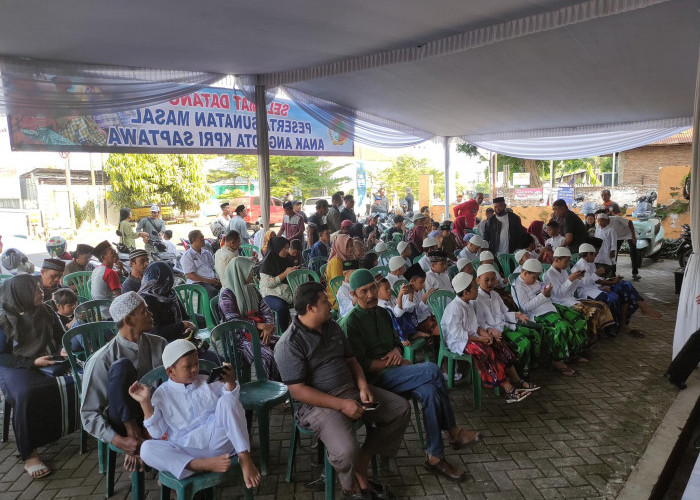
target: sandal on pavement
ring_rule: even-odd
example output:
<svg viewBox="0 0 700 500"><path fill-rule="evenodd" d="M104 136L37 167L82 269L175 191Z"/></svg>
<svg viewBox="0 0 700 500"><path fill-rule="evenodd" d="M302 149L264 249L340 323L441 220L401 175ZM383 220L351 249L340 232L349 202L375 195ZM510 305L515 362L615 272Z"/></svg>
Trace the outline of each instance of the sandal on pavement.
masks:
<svg viewBox="0 0 700 500"><path fill-rule="evenodd" d="M29 466L25 465L24 469L32 479L37 479L41 478L46 477L52 473L51 469L49 469L42 461L41 463Z"/></svg>
<svg viewBox="0 0 700 500"><path fill-rule="evenodd" d="M363 490L363 493L369 493L373 499L386 500L392 500L397 497L391 491L388 486L370 480L369 483L372 486L373 490Z"/></svg>
<svg viewBox="0 0 700 500"><path fill-rule="evenodd" d="M460 482L464 480L465 476L465 472L457 469L450 464L443 458L436 464L431 464L427 458L423 466L430 472L434 474L441 475L447 479L454 482Z"/></svg>
<svg viewBox="0 0 700 500"><path fill-rule="evenodd" d="M540 389L542 387L537 384L536 383L527 381L523 379L520 379L520 381L516 383L516 384L521 391L530 392L532 392Z"/></svg>
<svg viewBox="0 0 700 500"><path fill-rule="evenodd" d="M514 403L519 402L523 400L531 394L530 392L527 392L521 389L517 389L513 388L510 392L506 393L505 399L507 403Z"/></svg>
<svg viewBox="0 0 700 500"><path fill-rule="evenodd" d="M482 436L480 432L476 431L467 431L462 428L460 428L454 440L450 440L449 443L453 449L457 450L461 449L465 445L475 443L481 441Z"/></svg>

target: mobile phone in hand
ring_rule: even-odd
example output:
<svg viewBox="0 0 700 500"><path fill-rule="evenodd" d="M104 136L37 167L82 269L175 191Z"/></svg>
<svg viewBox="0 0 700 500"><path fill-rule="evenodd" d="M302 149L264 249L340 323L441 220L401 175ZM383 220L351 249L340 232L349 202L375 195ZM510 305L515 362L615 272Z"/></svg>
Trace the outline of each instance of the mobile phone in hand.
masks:
<svg viewBox="0 0 700 500"><path fill-rule="evenodd" d="M370 411L375 410L379 407L380 403L381 402L376 401L374 402L366 402L368 403L363 402L361 403L365 411Z"/></svg>
<svg viewBox="0 0 700 500"><path fill-rule="evenodd" d="M207 380L207 384L210 384L219 380L222 374L223 374L224 368L223 366L221 366L213 368L209 375Z"/></svg>
<svg viewBox="0 0 700 500"><path fill-rule="evenodd" d="M52 355L51 358L52 361L60 361L60 362L69 360L67 358L60 355Z"/></svg>

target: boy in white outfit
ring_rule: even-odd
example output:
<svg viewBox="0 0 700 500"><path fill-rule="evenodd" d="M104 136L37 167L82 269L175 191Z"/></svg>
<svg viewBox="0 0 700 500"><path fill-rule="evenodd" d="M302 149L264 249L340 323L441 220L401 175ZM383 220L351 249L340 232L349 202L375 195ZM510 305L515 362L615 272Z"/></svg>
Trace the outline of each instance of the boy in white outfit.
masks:
<svg viewBox="0 0 700 500"><path fill-rule="evenodd" d="M596 265L602 267L605 271L605 276L610 277L614 275L614 267L616 263L617 235L614 229L610 224L609 218L607 214L602 213L597 216L598 227L595 232L595 237L602 240L602 245L594 261Z"/></svg>
<svg viewBox="0 0 700 500"><path fill-rule="evenodd" d="M431 268L431 270L426 273L426 280L425 285L428 290L433 289L443 290L452 292L453 291L450 279L447 271L447 254L443 251L436 251L430 252L429 257Z"/></svg>
<svg viewBox="0 0 700 500"><path fill-rule="evenodd" d="M339 309L339 318L343 318L345 316L351 311L355 304L351 295L349 281L351 276L354 271L360 268L359 260L349 260L343 262L343 275L345 279L341 286L336 293L336 296Z"/></svg>
<svg viewBox="0 0 700 500"><path fill-rule="evenodd" d="M408 242L402 241L398 243L396 250L399 252L400 257L404 259L407 270L412 264L411 257L411 248Z"/></svg>
<svg viewBox="0 0 700 500"><path fill-rule="evenodd" d="M199 362L196 347L187 340L179 339L167 345L163 351L162 358L169 380L156 389L151 398L149 387L136 382L128 389L131 397L140 403L144 413L144 425L152 438L141 445L141 457L144 462L158 470L168 472L179 479L187 477L196 472L226 472L230 466L230 455L237 454L246 487L253 488L259 485L261 477L250 456L250 447L244 410L239 400L240 387L237 383L234 370L228 365L224 365L221 381L207 384L207 375L199 375ZM162 439L167 433L167 440Z"/></svg>
<svg viewBox="0 0 700 500"><path fill-rule="evenodd" d="M430 261L428 256L430 252L437 250L438 245L438 241L434 238L428 237L423 240L422 246L424 253L418 263L426 274L431 268Z"/></svg>
<svg viewBox="0 0 700 500"><path fill-rule="evenodd" d="M514 255L515 259L518 264L518 266L514 269L513 274L520 274L522 271L522 266L526 260L531 258L529 251L525 249L521 249L516 251Z"/></svg>
<svg viewBox="0 0 700 500"><path fill-rule="evenodd" d="M564 236L560 236L560 231L559 224L555 221L550 221L546 226L547 233L550 237L545 242L545 247L549 247L553 251L560 246L562 241L564 240Z"/></svg>
<svg viewBox="0 0 700 500"><path fill-rule="evenodd" d="M404 258L400 256L393 256L389 261L388 266L390 271L386 278L389 282L392 289L394 285L399 279L403 279L403 275L406 271L407 267Z"/></svg>
<svg viewBox="0 0 700 500"><path fill-rule="evenodd" d="M471 261L475 260L479 258L479 253L483 247L484 241L482 237L478 235L474 235L474 236L470 238L462 250L458 253L458 258L466 258Z"/></svg>

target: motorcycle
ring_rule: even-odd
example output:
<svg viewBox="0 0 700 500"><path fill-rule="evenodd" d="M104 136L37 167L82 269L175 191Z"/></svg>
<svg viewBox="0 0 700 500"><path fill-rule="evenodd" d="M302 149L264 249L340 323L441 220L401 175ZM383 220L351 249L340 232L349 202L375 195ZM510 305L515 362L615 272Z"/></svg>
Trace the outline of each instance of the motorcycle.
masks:
<svg viewBox="0 0 700 500"><path fill-rule="evenodd" d="M637 199L638 203L632 215L636 218L633 222L637 239L637 248L641 265L644 257L651 257L657 254L662 248L664 239L664 230L661 224L661 220L656 216L652 204L656 199L657 195L655 191L651 191Z"/></svg>
<svg viewBox="0 0 700 500"><path fill-rule="evenodd" d="M157 248L163 244L158 242L155 246L157 249L149 253L149 262L162 261L168 263L173 270L176 280L176 284L182 284L186 282L186 279L181 269L179 269L179 255L166 251L162 251L162 248ZM131 270L129 257L130 249L121 243L114 243L119 259L122 263L127 274L130 274ZM121 236L121 232L117 229L117 235ZM157 235L154 231L154 236Z"/></svg>
<svg viewBox="0 0 700 500"><path fill-rule="evenodd" d="M680 267L684 268L686 265L690 256L693 252L691 237L691 230L689 224L683 224L680 239L680 243L676 251L676 253Z"/></svg>

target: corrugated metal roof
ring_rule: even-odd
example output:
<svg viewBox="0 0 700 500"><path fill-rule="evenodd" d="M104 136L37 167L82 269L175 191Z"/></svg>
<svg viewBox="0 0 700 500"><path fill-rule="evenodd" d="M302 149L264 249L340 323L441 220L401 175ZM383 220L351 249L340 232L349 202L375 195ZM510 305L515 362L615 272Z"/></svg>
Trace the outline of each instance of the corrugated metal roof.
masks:
<svg viewBox="0 0 700 500"><path fill-rule="evenodd" d="M648 144L648 146L660 146L669 145L688 144L692 144L693 129L690 128L680 133L658 141Z"/></svg>

